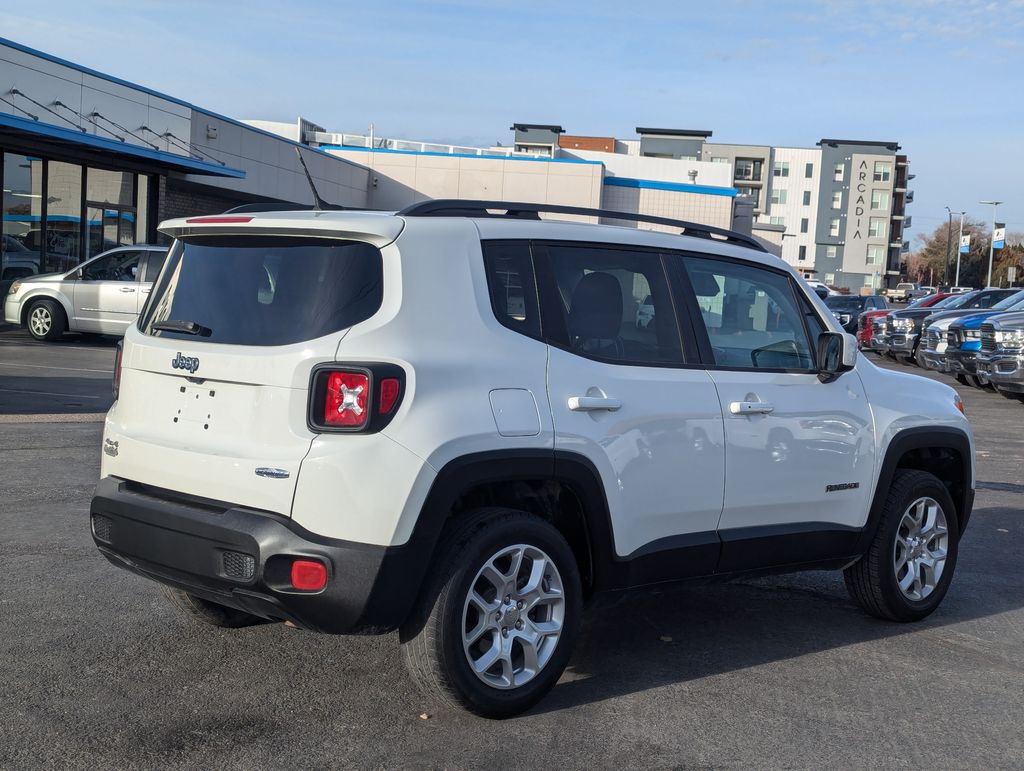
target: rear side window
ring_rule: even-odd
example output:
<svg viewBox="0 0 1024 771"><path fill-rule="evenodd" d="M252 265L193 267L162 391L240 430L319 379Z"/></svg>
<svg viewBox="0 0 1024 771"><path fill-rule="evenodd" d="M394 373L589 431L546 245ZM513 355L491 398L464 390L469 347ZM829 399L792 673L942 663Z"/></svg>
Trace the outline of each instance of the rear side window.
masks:
<svg viewBox="0 0 1024 771"><path fill-rule="evenodd" d="M212 236L176 241L167 258L168 266L154 289L140 327L146 335L238 345L285 345L313 339L350 327L373 316L381 306L383 291L383 265L379 249L363 242L326 239L249 236ZM181 322L195 324L201 331L196 335L153 328L160 322Z"/></svg>
<svg viewBox="0 0 1024 771"><path fill-rule="evenodd" d="M151 283L155 281L160 271L167 256L167 253L163 251L149 251L147 253L145 270L142 281L146 283Z"/></svg>
<svg viewBox="0 0 1024 771"><path fill-rule="evenodd" d="M541 326L536 286L529 242L524 240L509 241L488 241L482 243L487 281L491 304L496 318L502 325L527 336L537 338L541 337Z"/></svg>
<svg viewBox="0 0 1024 771"><path fill-rule="evenodd" d="M682 364L684 360L676 317L660 253L612 247L549 243L546 248L556 286L555 299L567 339L556 341L579 355L611 363L643 365Z"/></svg>

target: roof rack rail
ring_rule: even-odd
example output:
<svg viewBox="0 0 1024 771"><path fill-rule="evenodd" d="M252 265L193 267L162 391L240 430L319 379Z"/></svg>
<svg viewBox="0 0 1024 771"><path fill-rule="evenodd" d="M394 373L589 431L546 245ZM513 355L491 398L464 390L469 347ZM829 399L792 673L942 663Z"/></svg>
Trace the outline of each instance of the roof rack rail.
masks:
<svg viewBox="0 0 1024 771"><path fill-rule="evenodd" d="M753 237L730 230L693 222L637 213L583 207L519 202L451 199L437 199L413 204L397 212L398 216L408 217L429 216L472 217L507 217L540 220L540 213L563 214L623 220L678 227L684 235L732 243L767 253L767 249Z"/></svg>

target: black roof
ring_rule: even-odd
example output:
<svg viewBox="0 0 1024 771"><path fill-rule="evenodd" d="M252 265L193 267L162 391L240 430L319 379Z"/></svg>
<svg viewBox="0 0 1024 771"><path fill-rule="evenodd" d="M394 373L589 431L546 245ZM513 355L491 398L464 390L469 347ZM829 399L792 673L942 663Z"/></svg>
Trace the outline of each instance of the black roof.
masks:
<svg viewBox="0 0 1024 771"><path fill-rule="evenodd" d="M879 141L857 140L831 139L823 138L816 144L821 145L855 145L884 147L894 151L901 149L897 141Z"/></svg>
<svg viewBox="0 0 1024 771"><path fill-rule="evenodd" d="M658 128L636 127L636 132L641 135L648 134L657 134L673 136L693 136L710 137L713 132L709 130L698 130L680 129Z"/></svg>
<svg viewBox="0 0 1024 771"><path fill-rule="evenodd" d="M510 128L510 130L526 130L535 129L548 130L557 133L564 133L564 129L560 125L546 124L514 123Z"/></svg>

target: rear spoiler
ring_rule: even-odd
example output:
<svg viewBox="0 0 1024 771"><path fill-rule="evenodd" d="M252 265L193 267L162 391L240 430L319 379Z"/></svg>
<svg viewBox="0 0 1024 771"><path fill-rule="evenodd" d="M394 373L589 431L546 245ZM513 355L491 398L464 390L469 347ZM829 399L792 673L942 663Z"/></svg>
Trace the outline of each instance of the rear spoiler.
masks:
<svg viewBox="0 0 1024 771"><path fill-rule="evenodd" d="M197 236L263 236L343 239L367 242L381 248L395 241L404 229L405 223L402 218L385 213L294 210L270 212L236 213L173 219L162 222L158 228L159 232L172 238L181 239Z"/></svg>

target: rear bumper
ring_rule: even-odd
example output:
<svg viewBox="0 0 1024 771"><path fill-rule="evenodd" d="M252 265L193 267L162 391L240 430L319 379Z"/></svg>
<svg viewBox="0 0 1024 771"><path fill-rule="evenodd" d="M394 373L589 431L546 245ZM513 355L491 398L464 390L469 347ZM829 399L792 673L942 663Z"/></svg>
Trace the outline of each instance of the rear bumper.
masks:
<svg viewBox="0 0 1024 771"><path fill-rule="evenodd" d="M118 567L221 604L268 619L288 621L308 630L331 633L382 633L398 628L411 608L419 582L402 580L406 546L388 547L348 542L316 536L281 515L197 499L137 485L112 476L101 479L90 507L93 539L100 551ZM326 565L328 577L326 588L316 592L301 592L290 588L291 563L294 558L316 558Z"/></svg>

